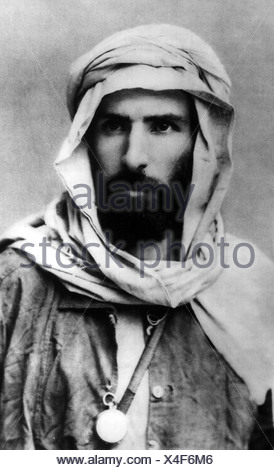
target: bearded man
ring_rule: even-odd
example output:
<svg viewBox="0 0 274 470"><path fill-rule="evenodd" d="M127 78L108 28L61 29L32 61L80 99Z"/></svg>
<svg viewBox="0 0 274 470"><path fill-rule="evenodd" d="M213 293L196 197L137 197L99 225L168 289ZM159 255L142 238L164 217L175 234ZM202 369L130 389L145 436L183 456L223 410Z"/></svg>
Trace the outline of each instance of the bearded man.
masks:
<svg viewBox="0 0 274 470"><path fill-rule="evenodd" d="M1 441L3 449L272 449L273 437L271 399L273 383L273 265L256 247L224 233L220 209L231 176L231 140L233 109L229 101L230 81L222 65L210 47L188 30L170 25L149 25L118 33L102 42L72 65L67 94L72 126L56 162L56 168L67 190L62 197L48 206L46 212L13 227L3 236L1 262L2 295L1 300Z"/></svg>

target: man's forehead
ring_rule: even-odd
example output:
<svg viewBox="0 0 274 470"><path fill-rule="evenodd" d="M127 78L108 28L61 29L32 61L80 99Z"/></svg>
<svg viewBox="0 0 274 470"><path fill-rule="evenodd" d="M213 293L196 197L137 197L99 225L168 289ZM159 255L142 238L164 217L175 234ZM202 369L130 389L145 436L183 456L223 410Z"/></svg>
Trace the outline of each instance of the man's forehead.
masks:
<svg viewBox="0 0 274 470"><path fill-rule="evenodd" d="M96 117L101 117L107 115L116 114L128 116L138 115L142 115L146 116L151 115L159 115L172 114L184 117L186 117L190 114L193 104L189 95L181 90L169 90L157 91L142 89L123 89L104 96L97 110Z"/></svg>

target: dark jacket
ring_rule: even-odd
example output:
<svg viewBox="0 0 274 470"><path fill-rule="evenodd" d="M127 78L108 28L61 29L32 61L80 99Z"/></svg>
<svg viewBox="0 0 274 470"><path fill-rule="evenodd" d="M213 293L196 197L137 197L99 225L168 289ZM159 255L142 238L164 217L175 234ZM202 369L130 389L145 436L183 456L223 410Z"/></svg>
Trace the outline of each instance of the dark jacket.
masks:
<svg viewBox="0 0 274 470"><path fill-rule="evenodd" d="M1 389L0 432L2 449L100 449L102 444L98 440L94 427L98 413L105 409L102 398L109 383L114 391L117 384L117 346L115 334L115 323L121 309L144 309L144 328L148 327L145 319L148 311L159 311L160 307L147 308L100 303L67 291L56 278L38 267L24 268L19 264L26 264L26 259L10 248L0 255L1 305L0 329ZM250 399L247 387L218 353L203 332L194 314L189 308L174 308L149 368L150 376L150 400L149 423L147 433L147 449L225 449L270 448L269 439L273 439L270 423L269 403L259 409ZM155 396L155 386L164 392Z"/></svg>

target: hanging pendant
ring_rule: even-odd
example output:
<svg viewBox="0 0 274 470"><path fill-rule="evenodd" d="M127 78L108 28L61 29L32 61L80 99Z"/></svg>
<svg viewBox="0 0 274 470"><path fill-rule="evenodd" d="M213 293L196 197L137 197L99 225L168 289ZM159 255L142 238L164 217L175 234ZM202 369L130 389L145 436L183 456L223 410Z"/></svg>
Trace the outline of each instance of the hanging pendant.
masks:
<svg viewBox="0 0 274 470"><path fill-rule="evenodd" d="M101 440L112 444L117 443L122 440L125 436L127 432L128 426L128 419L126 415L120 411L116 409L115 404L115 398L113 394L108 392L104 395L103 400L104 404L110 408L102 412L98 415L96 425L96 431Z"/></svg>
<svg viewBox="0 0 274 470"><path fill-rule="evenodd" d="M116 409L111 408L100 413L97 418L96 429L98 436L104 441L111 444L117 443L122 440L125 436L127 432L128 424L128 420L126 415L120 411Z"/></svg>

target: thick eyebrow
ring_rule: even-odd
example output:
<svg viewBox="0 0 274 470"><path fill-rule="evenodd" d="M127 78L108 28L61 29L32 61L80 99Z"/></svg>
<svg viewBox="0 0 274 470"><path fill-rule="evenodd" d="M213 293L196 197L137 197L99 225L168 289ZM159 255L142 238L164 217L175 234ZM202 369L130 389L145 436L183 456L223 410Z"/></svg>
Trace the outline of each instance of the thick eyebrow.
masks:
<svg viewBox="0 0 274 470"><path fill-rule="evenodd" d="M185 122L189 121L188 116L173 114L175 113L168 113L164 114L156 114L147 116L144 118L144 122L153 121L162 121L167 120L167 121L171 120L177 122Z"/></svg>
<svg viewBox="0 0 274 470"><path fill-rule="evenodd" d="M120 119L130 121L130 117L127 115L118 113L114 113L103 112L99 113L94 117L97 119Z"/></svg>
<svg viewBox="0 0 274 470"><path fill-rule="evenodd" d="M189 117L183 115L171 113L166 113L164 114L158 114L148 115L144 117L143 121L146 122L156 121L171 120L177 122L179 122L184 123L189 121ZM102 112L95 117L98 119L119 119L130 122L131 120L130 116L126 114L118 113L107 113Z"/></svg>

